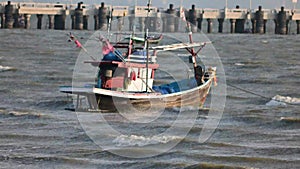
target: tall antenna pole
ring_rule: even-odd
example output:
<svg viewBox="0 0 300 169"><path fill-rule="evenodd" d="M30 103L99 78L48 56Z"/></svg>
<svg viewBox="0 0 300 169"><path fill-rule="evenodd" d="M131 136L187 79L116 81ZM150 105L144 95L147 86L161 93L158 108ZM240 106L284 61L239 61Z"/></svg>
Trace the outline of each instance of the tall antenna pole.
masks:
<svg viewBox="0 0 300 169"><path fill-rule="evenodd" d="M148 77L149 69L148 71L149 67L149 46L148 31L149 31L148 26L147 26L145 34L145 39L146 45L145 43L147 51L146 52L147 57L146 64L146 92L148 92ZM148 22L150 10L151 0L148 0L148 4L147 5L148 7L147 18L146 18Z"/></svg>
<svg viewBox="0 0 300 169"><path fill-rule="evenodd" d="M298 0L292 0L293 6L293 12L295 12L297 1Z"/></svg>

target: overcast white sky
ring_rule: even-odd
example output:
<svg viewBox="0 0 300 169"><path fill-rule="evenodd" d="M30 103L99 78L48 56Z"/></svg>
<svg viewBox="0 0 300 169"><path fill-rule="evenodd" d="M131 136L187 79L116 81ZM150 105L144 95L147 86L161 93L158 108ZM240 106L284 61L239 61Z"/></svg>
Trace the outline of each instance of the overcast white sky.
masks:
<svg viewBox="0 0 300 169"><path fill-rule="evenodd" d="M219 9L224 8L226 4L226 0L157 0L152 0L152 5L159 7L167 7L171 2L176 7L180 6L181 1L183 2L183 4L186 8L190 8L192 4L195 4L197 8L217 8ZM250 1L252 5L253 6L251 7L256 9L259 5L262 5L264 9L265 8L272 8L270 9L279 8L284 5L287 8L293 8L293 5L292 0L227 0L228 4L228 8L233 8L237 5L240 5L241 8L249 8L250 6ZM139 5L143 5L143 6L147 4L148 0L10 0L13 2L49 2L56 3L54 2L69 3L76 3L82 1L85 3L90 4L99 4L102 2L113 5L128 5L133 6L136 2L138 6ZM296 7L298 10L300 7L300 0L298 0L298 4L297 2ZM2 2L6 2L8 0L1 0Z"/></svg>

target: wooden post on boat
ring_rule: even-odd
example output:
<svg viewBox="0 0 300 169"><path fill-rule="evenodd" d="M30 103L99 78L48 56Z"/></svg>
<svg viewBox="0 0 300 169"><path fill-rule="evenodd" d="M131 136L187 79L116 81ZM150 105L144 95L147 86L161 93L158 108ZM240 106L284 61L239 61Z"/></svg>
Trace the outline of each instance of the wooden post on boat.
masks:
<svg viewBox="0 0 300 169"><path fill-rule="evenodd" d="M205 43L204 46L202 46L196 53L194 47L193 47L189 50L188 50L191 54L192 55L192 59L194 70L194 75L197 82L197 85L201 85L202 83L203 72L202 67L197 65L197 53L201 51L200 50L205 46ZM189 37L190 43L193 43L191 27L190 28L190 24L191 23L187 22L187 26L189 30Z"/></svg>
<svg viewBox="0 0 300 169"><path fill-rule="evenodd" d="M196 54L194 48L191 48L190 54L191 53L192 54L192 58L193 66L195 69L197 67L196 56ZM187 27L189 31L189 39L190 43L193 43L192 35L191 26L190 28L190 24L191 23L187 22Z"/></svg>

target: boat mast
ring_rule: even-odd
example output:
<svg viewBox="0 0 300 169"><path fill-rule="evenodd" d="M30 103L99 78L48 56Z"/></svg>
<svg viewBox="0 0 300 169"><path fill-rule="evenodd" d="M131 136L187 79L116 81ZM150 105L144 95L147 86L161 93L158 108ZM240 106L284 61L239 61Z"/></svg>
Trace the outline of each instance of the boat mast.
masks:
<svg viewBox="0 0 300 169"><path fill-rule="evenodd" d="M107 34L109 40L110 38L110 32L112 19L113 15L113 9L114 11L113 7L110 12L109 20L108 25L107 32L108 36Z"/></svg>
<svg viewBox="0 0 300 169"><path fill-rule="evenodd" d="M147 57L146 64L146 92L148 92L148 77L149 69L148 71L149 65L149 42L148 33L149 29L148 28L148 24L147 25L145 35L145 43L147 51L146 52ZM149 17L150 9L151 0L148 0L148 5L147 3L148 9L147 16L146 18L148 23Z"/></svg>

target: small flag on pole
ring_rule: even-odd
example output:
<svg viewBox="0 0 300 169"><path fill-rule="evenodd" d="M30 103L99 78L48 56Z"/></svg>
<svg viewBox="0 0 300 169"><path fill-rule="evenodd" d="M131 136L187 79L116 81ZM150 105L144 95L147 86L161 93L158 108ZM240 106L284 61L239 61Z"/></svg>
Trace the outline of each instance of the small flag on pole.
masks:
<svg viewBox="0 0 300 169"><path fill-rule="evenodd" d="M74 43L75 43L77 48L82 48L82 47L81 43L77 40L75 40Z"/></svg>
<svg viewBox="0 0 300 169"><path fill-rule="evenodd" d="M74 41L74 43L75 43L77 48L82 48L83 47L81 43L74 37L74 34L73 36L71 32L70 35L70 41Z"/></svg>

